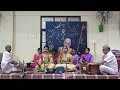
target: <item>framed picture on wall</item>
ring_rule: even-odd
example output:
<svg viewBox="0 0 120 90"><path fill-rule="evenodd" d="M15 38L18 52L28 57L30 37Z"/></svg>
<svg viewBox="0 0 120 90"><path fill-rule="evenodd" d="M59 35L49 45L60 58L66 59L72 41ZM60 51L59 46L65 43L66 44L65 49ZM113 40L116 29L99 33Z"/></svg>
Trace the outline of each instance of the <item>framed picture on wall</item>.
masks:
<svg viewBox="0 0 120 90"><path fill-rule="evenodd" d="M82 27L83 23L85 26L86 24L85 22L81 22L81 17L79 16L43 16L41 18L41 22L42 26L41 28L40 47L42 48L45 46L43 45L48 45L50 49L50 50L55 49L56 49L61 46L63 45L63 41L67 38L70 38L72 42L71 47L75 49L77 51L81 53L83 53L84 50L82 50L83 47L83 49L87 47L87 30L82 31L83 25Z"/></svg>

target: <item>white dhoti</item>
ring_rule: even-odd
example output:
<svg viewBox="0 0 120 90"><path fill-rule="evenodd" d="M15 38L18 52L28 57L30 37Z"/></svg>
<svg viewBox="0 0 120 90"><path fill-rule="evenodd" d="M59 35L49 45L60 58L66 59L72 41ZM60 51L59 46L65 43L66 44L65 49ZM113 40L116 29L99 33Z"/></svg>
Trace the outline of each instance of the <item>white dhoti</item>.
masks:
<svg viewBox="0 0 120 90"><path fill-rule="evenodd" d="M103 66L102 64L99 68L101 73L105 73L114 74L118 74L118 65L117 60L114 54L110 51L108 53L103 56L103 61L105 62Z"/></svg>
<svg viewBox="0 0 120 90"><path fill-rule="evenodd" d="M2 62L1 65L2 71L6 73L14 72L18 70L17 69L13 64L7 63Z"/></svg>
<svg viewBox="0 0 120 90"><path fill-rule="evenodd" d="M12 72L17 71L17 68L12 64L9 63L13 60L12 58L12 54L10 52L6 51L7 52L3 53L2 62L1 63L1 67L3 72L8 73Z"/></svg>
<svg viewBox="0 0 120 90"><path fill-rule="evenodd" d="M104 65L100 65L99 69L102 74L106 73L113 74L118 74L118 73L114 71L115 70L109 67Z"/></svg>

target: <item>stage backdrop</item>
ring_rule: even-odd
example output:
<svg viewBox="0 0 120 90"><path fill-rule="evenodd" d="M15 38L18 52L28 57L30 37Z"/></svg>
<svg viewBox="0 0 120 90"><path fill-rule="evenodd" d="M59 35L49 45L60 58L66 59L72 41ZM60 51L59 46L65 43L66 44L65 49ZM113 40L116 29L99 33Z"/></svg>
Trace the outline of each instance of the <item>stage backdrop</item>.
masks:
<svg viewBox="0 0 120 90"><path fill-rule="evenodd" d="M63 46L63 43L66 38L70 38L72 42L71 47L72 48L73 48L80 54L84 53L84 51L87 46L87 22L78 22L80 21L76 22L77 21L73 22L74 21L70 22L46 22L46 46L47 44L50 48L51 51L54 47L54 49L59 49L57 48Z"/></svg>

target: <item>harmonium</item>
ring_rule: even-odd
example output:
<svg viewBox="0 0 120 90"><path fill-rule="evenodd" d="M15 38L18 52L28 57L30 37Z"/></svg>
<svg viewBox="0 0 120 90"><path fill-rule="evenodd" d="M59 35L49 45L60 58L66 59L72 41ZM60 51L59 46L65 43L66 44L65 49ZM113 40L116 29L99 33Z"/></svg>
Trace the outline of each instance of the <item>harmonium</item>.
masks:
<svg viewBox="0 0 120 90"><path fill-rule="evenodd" d="M87 63L81 63L81 72L86 74L99 75L100 73L99 69L99 65L89 65L88 67Z"/></svg>

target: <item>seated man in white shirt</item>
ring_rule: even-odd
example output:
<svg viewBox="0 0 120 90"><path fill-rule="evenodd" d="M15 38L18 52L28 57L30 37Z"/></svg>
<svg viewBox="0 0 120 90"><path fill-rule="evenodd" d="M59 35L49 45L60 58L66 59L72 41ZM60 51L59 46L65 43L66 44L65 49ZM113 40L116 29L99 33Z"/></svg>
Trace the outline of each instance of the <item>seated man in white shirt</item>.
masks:
<svg viewBox="0 0 120 90"><path fill-rule="evenodd" d="M103 60L101 62L95 63L89 63L92 65L100 65L99 69L102 74L109 74L114 75L118 74L118 65L117 60L114 54L110 51L110 47L106 45L104 45L103 48L103 54L104 52Z"/></svg>
<svg viewBox="0 0 120 90"><path fill-rule="evenodd" d="M18 63L14 61L13 60L11 52L10 54L11 50L11 46L9 45L7 45L5 46L6 52L3 53L2 62L1 63L1 67L3 72L8 73L12 72L17 71L17 67L14 66L18 64Z"/></svg>

